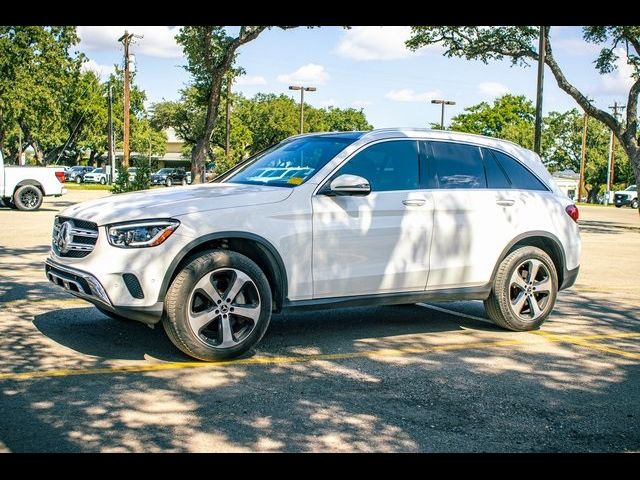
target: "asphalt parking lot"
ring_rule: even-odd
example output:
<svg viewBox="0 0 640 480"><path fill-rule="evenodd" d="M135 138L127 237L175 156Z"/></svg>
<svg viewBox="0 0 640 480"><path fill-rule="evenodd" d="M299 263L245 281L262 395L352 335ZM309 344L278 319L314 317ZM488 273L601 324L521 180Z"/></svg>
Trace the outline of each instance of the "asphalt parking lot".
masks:
<svg viewBox="0 0 640 480"><path fill-rule="evenodd" d="M103 196L106 192L75 190L58 199L46 199L40 212L19 212L0 207L0 412L0 452L302 451L343 452L379 451L560 452L640 451L640 295L636 279L640 266L640 223L637 210L581 206L581 226L584 248L581 271L576 287L560 293L555 311L540 331L524 333L504 332L488 322L480 302L348 309L274 316L269 331L252 357L214 365L190 360L172 346L161 328L151 329L141 324L108 319L90 305L49 284L43 273L43 263L48 251L53 217L59 210L75 202Z"/></svg>

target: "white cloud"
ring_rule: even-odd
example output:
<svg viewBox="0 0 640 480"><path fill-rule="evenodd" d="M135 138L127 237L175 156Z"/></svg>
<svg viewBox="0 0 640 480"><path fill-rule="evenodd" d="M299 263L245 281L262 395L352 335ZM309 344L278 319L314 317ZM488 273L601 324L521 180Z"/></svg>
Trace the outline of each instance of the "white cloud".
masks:
<svg viewBox="0 0 640 480"><path fill-rule="evenodd" d="M234 83L240 86L249 86L266 85L267 83L266 79L262 76L250 76L244 75L237 78Z"/></svg>
<svg viewBox="0 0 640 480"><path fill-rule="evenodd" d="M283 83L296 83L309 84L312 86L326 84L329 78L329 74L325 70L324 66L316 64L310 63L299 68L295 72L288 74L284 74L278 75L277 80Z"/></svg>
<svg viewBox="0 0 640 480"><path fill-rule="evenodd" d="M110 74L115 72L115 68L114 65L105 65L99 64L92 59L90 59L82 65L82 71L92 71L97 74L100 79L103 80L107 79Z"/></svg>
<svg viewBox="0 0 640 480"><path fill-rule="evenodd" d="M629 91L633 83L633 67L627 63L625 50L621 48L617 48L615 51L619 58L615 62L617 68L614 72L602 76L600 80L600 84L594 89L592 93L605 95L628 96Z"/></svg>
<svg viewBox="0 0 640 480"><path fill-rule="evenodd" d="M597 55L601 47L592 43L587 42L581 38L564 38L562 39L554 39L552 42L552 47L563 52L573 55Z"/></svg>
<svg viewBox="0 0 640 480"><path fill-rule="evenodd" d="M355 26L345 32L335 50L337 54L343 57L360 61L375 60L389 60L400 59L415 55L423 54L428 50L432 51L441 49L437 46L431 46L422 48L414 52L405 47L405 41L410 37L410 26Z"/></svg>
<svg viewBox="0 0 640 480"><path fill-rule="evenodd" d="M113 51L122 48L121 44L116 41L123 35L125 30L138 35L143 35L142 39L136 39L132 42L131 53L142 54L155 57L170 58L183 58L182 48L176 42L174 37L179 32L180 26L166 26L79 26L77 30L81 40L80 46L84 49L98 51Z"/></svg>
<svg viewBox="0 0 640 480"><path fill-rule="evenodd" d="M385 94L385 98L389 99L393 101L404 102L423 102L428 101L442 95L441 91L437 90L428 91L420 93L415 92L413 89L404 88L406 89L392 90Z"/></svg>
<svg viewBox="0 0 640 480"><path fill-rule="evenodd" d="M502 83L496 82L481 82L478 86L480 93L486 96L494 98L505 94L510 93L510 89Z"/></svg>
<svg viewBox="0 0 640 480"><path fill-rule="evenodd" d="M374 104L374 102L369 100L353 100L355 101L351 102L351 106L355 107L356 108L362 108L368 106L370 106Z"/></svg>

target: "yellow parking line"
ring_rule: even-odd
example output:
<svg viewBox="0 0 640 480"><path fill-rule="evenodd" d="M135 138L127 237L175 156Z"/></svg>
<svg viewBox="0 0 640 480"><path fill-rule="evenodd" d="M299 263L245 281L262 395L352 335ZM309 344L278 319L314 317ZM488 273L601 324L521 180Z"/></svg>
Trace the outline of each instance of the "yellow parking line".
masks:
<svg viewBox="0 0 640 480"><path fill-rule="evenodd" d="M413 347L369 350L354 352L292 356L266 357L256 357L211 363L203 362L173 362L136 365L126 365L109 367L68 369L57 369L16 373L6 373L0 374L0 380L25 380L39 378L59 377L123 373L139 373L157 371L197 368L216 368L239 365L271 365L319 361L344 360L362 358L374 358L436 352L443 352L457 350L494 348L519 345L526 342L520 340L501 340L503 341L472 342L424 347Z"/></svg>
<svg viewBox="0 0 640 480"><path fill-rule="evenodd" d="M604 335L590 335L583 336L561 335L557 335L542 331L536 331L534 332L529 332L555 342L570 343L587 348L604 352L636 360L640 360L640 354L629 352L616 348L590 342L587 340L602 339L624 338L640 336L640 333L627 333Z"/></svg>

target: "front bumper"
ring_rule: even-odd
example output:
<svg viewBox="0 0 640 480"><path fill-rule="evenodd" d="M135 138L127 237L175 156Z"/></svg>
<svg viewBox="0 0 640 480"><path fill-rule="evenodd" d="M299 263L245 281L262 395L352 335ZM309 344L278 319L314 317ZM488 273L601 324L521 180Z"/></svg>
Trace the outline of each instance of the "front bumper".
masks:
<svg viewBox="0 0 640 480"><path fill-rule="evenodd" d="M123 317L149 324L155 324L161 319L163 311L163 302L158 302L150 306L140 306L132 307L114 306L104 287L96 277L84 271L59 264L48 258L45 262L45 273L48 279L56 285L61 287L71 294L88 301L101 308Z"/></svg>
<svg viewBox="0 0 640 480"><path fill-rule="evenodd" d="M629 205L633 202L632 201L631 197L625 196L626 197L616 198L614 200L615 205L624 206Z"/></svg>
<svg viewBox="0 0 640 480"><path fill-rule="evenodd" d="M580 267L579 266L570 271L565 268L563 274L563 280L562 284L558 290L563 290L569 288L574 285L577 279Z"/></svg>

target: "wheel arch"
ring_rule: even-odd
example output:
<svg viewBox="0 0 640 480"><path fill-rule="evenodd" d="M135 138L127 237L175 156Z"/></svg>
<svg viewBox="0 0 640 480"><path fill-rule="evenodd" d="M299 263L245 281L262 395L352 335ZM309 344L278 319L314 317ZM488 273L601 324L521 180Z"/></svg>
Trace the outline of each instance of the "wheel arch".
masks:
<svg viewBox="0 0 640 480"><path fill-rule="evenodd" d="M560 240L554 235L548 232L542 231L529 231L521 234L512 239L499 256L491 276L491 284L493 285L498 269L503 260L512 252L518 248L525 246L531 246L539 248L547 253L551 258L555 266L558 277L558 284L559 290L563 285L567 273L565 252Z"/></svg>
<svg viewBox="0 0 640 480"><path fill-rule="evenodd" d="M39 181L32 179L25 179L17 183L14 189L13 193L14 195L17 190L17 189L23 186L27 185L31 185L37 187L41 192L44 196L45 192L44 189L42 185Z"/></svg>
<svg viewBox="0 0 640 480"><path fill-rule="evenodd" d="M274 311L279 312L282 308L286 298L288 286L287 275L283 260L273 245L267 240L260 236L248 232L232 231L218 232L201 237L187 244L176 256L171 263L162 282L159 294L158 301L163 302L170 284L182 268L186 264L195 256L201 252L213 249L226 249L235 251L246 256L256 263L265 274L269 282L272 292Z"/></svg>

